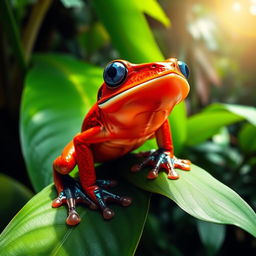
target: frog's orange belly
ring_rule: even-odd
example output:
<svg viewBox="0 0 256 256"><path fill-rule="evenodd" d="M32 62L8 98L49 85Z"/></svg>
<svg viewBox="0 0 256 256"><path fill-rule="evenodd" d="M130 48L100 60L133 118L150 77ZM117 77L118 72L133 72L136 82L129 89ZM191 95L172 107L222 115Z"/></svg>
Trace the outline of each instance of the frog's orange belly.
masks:
<svg viewBox="0 0 256 256"><path fill-rule="evenodd" d="M91 146L93 154L94 160L96 162L103 162L115 159L120 157L134 150L140 146L153 135L152 134L150 135L142 138L136 139L116 139L102 143L92 144Z"/></svg>
<svg viewBox="0 0 256 256"><path fill-rule="evenodd" d="M169 113L165 110L149 111L139 111L136 114L135 110L130 113L126 113L122 115L119 113L108 114L106 123L107 128L111 134L115 134L119 137L126 138L144 138L149 136L155 132L164 122L167 118Z"/></svg>

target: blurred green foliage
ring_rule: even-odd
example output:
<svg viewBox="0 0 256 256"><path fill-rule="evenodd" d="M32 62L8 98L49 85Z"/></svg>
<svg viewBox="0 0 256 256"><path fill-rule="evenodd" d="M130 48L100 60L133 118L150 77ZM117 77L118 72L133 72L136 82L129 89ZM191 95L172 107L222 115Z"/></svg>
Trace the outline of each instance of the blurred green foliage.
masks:
<svg viewBox="0 0 256 256"><path fill-rule="evenodd" d="M13 140L16 129L22 89L24 84L24 77L28 71L27 84L24 97L31 99L38 92L36 86L47 82L49 74L53 76L51 93L55 93L54 77L68 86L78 85L78 99L84 101L79 86L84 86L90 79L92 88L86 92L84 108L75 108L76 102L67 102L67 105L75 103L73 107L66 107L71 111L83 114L96 97L95 92L100 83L100 69L93 67L90 74L90 66L84 71L73 63L66 68L66 63L59 67L59 73L50 71L49 66L35 67L40 72L47 72L33 78L34 73L29 73L36 58L26 60L24 56L39 52L47 59L46 53L55 52L70 54L83 61L100 66L115 58L123 58L135 63L155 61L172 56L183 59L189 64L191 75L189 82L191 86L191 92L186 102L188 118L185 109L185 105L178 106L170 118L173 129L176 154L187 157L240 194L255 211L256 205L255 183L256 151L255 108L256 104L255 81L256 53L255 49L256 33L251 27L256 25L255 6L244 1L229 1L186 0L136 1L102 0L88 1L76 0L48 1L49 6L42 7L42 1L22 0L5 0L0 3L1 18L0 31L0 65L2 73L0 77L0 103L2 120L6 120L1 140L6 144L10 144L10 149L6 146L1 155L7 162L0 171L7 173L13 151L18 150L18 143ZM199 255L224 255L241 252L251 256L255 250L255 239L240 229L234 227L218 226L194 220L165 198L153 195L151 209L137 253L139 255ZM34 188L39 189L50 182L52 176L43 168L39 171L43 176L37 176L36 170L32 171L31 166L51 164L52 159L46 157L38 163L30 144L24 145L24 137L28 136L31 143L30 134L23 131L23 150L25 155L34 156L34 163L29 162L26 156L27 166ZM23 118L26 109L26 119L22 118L23 126L32 120L40 122L40 114L45 111L43 118L51 122L55 122L44 108L40 110L27 100L31 105L23 105ZM74 127L61 135L55 147L49 148L49 153L52 157L65 143L62 138L66 137L79 127L80 117L74 116ZM39 133L30 126L30 133L34 136L32 141L36 146L38 141L47 140L43 133ZM22 165L17 161L16 170L12 172L14 177L18 178L20 182L28 184L24 170L19 175L14 172ZM60 111L58 116L60 126L68 113ZM60 60L53 55L51 64L59 65ZM5 204L11 203L7 196L0 190ZM17 209L17 205L22 205L26 199L18 204L13 201L13 209ZM4 211L7 218L4 226L9 220L11 213ZM150 141L144 148L154 147ZM32 48L25 47L28 41L32 44ZM221 102L227 104L215 104L205 107L214 102ZM239 21L240 25L235 26L234 18ZM20 186L13 184L14 191ZM43 107L46 102L41 98ZM10 140L6 143L5 135Z"/></svg>

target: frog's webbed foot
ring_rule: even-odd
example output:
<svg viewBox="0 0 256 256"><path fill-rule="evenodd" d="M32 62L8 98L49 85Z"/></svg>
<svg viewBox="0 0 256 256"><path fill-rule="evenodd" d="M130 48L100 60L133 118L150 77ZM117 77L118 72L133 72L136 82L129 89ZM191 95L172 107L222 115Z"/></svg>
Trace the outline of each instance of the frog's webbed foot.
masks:
<svg viewBox="0 0 256 256"><path fill-rule="evenodd" d="M68 217L66 218L66 222L67 224L72 226L77 225L82 220L76 210L76 207L77 203L83 203L87 205L92 209L96 209L98 208L96 204L85 194L79 182L75 180L68 175L63 175L62 180L64 189L60 192L58 196L52 203L52 207L56 208L66 203L68 207Z"/></svg>
<svg viewBox="0 0 256 256"><path fill-rule="evenodd" d="M184 170L189 171L190 169L191 162L189 160L177 159L175 156L171 157L171 156L170 152L163 149L157 149L159 150L140 153L137 155L140 156L146 157L144 161L142 163L134 165L131 169L132 172L136 172L139 171L146 166L153 166L147 177L149 179L154 179L157 177L160 170L163 169L165 170L167 174L169 179L178 179L179 177L178 173L175 171L175 167L176 168Z"/></svg>
<svg viewBox="0 0 256 256"><path fill-rule="evenodd" d="M98 205L102 212L103 218L107 220L113 218L115 214L113 210L109 208L107 204L110 202L112 202L120 204L123 206L128 206L132 203L132 199L129 197L120 196L110 192L104 188L116 186L116 182L112 180L99 180L95 183L98 185L92 186L86 189L87 194L92 198L94 202Z"/></svg>

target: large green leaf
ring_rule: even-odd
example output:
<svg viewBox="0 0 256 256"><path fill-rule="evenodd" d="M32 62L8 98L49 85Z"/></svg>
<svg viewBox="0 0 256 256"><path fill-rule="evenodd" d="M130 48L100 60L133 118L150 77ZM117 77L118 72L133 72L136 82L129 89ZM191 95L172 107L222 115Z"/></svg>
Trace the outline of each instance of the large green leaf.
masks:
<svg viewBox="0 0 256 256"><path fill-rule="evenodd" d="M188 126L187 130L188 132L186 144L189 145L194 145L202 142L211 137L218 132L220 128L243 120L246 120L256 126L256 108L245 106L234 105L226 104L212 104L203 111L190 117L187 122Z"/></svg>
<svg viewBox="0 0 256 256"><path fill-rule="evenodd" d="M37 56L34 60L36 64L27 76L25 90L24 89L21 111L21 135L23 152L30 177L33 185L38 192L41 189L52 182L52 172L51 168L54 158L61 153L62 148L79 132L84 117L88 110L96 100L97 90L102 82L102 69L83 63L67 56L51 55L46 56Z"/></svg>
<svg viewBox="0 0 256 256"><path fill-rule="evenodd" d="M140 63L142 62L159 61L163 60L163 56L160 51L151 32L143 13L143 12L139 7L135 0L126 1L114 0L94 0L93 3L95 7L95 10L103 24L105 26L111 37L111 40L116 48L119 52L121 57L129 61L134 62Z"/></svg>
<svg viewBox="0 0 256 256"><path fill-rule="evenodd" d="M111 255L115 256L122 255L133 255L135 251L143 229L148 209L150 194L146 192L142 192L135 188L121 183L116 191L130 196L134 199L132 205L126 208L119 206L112 206L116 214L114 218L110 221L105 221L99 212L90 210L84 207L78 207L78 211L82 219L81 223L75 227L68 227L65 223L67 212L66 207L61 207L57 209L51 207L51 202L56 196L56 192L52 185L47 187L31 199L14 218L6 228L1 235L0 242L0 256L42 255L59 255L63 256L68 255Z"/></svg>
<svg viewBox="0 0 256 256"><path fill-rule="evenodd" d="M242 228L256 237L256 214L242 198L232 190L217 180L204 170L192 164L192 168L190 172L177 170L180 175L179 180L169 180L166 174L162 172L159 174L158 178L152 181L146 178L148 170L147 170L134 174L129 171L135 159L129 159L130 167L128 164L126 171L121 174L130 182L138 187L148 191L161 194L173 200L185 211L191 215L199 219L211 222L223 224L232 224Z"/></svg>

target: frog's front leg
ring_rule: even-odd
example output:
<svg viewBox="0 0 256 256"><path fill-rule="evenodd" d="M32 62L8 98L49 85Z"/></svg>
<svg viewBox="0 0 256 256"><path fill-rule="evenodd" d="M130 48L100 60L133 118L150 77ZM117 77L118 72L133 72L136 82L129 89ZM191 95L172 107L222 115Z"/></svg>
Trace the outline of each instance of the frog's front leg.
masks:
<svg viewBox="0 0 256 256"><path fill-rule="evenodd" d="M93 154L90 145L94 143L99 143L111 139L111 135L106 132L105 128L100 126L92 128L87 131L83 132L75 137L73 141L74 143L76 155L76 159L79 171L80 182L82 187L86 193L100 208L105 219L111 219L114 215L114 211L107 207L107 202L115 202L119 203L124 206L127 206L131 204L131 198L127 197L122 197L109 192L104 188L114 185L106 181L96 181L96 177L95 172Z"/></svg>
<svg viewBox="0 0 256 256"><path fill-rule="evenodd" d="M136 172L140 170L146 166L154 166L148 174L148 179L154 179L157 177L160 170L163 169L165 170L167 174L169 179L178 179L179 176L175 169L176 168L184 170L189 171L191 163L189 160L179 159L174 156L174 152L171 134L170 127L168 120L166 120L162 126L155 133L159 149L155 151L146 152L138 155L146 157L146 158L142 163L134 165L130 171Z"/></svg>
<svg viewBox="0 0 256 256"><path fill-rule="evenodd" d="M53 201L52 206L54 207L58 207L66 203L68 206L68 216L65 222L69 225L77 225L80 221L80 217L76 211L76 204L80 202L87 204L91 209L101 208L104 219L109 219L114 216L114 212L106 206L108 201L117 202L125 206L129 205L131 203L131 199L127 197L121 197L107 191L106 188L114 186L116 182L109 180L96 180L93 157L90 145L93 143L99 143L109 139L112 137L101 127L93 127L77 135L64 149L61 156L56 158L53 164L53 172L54 182L59 196ZM72 178L68 175L76 165L78 164L80 180L80 183Z"/></svg>

